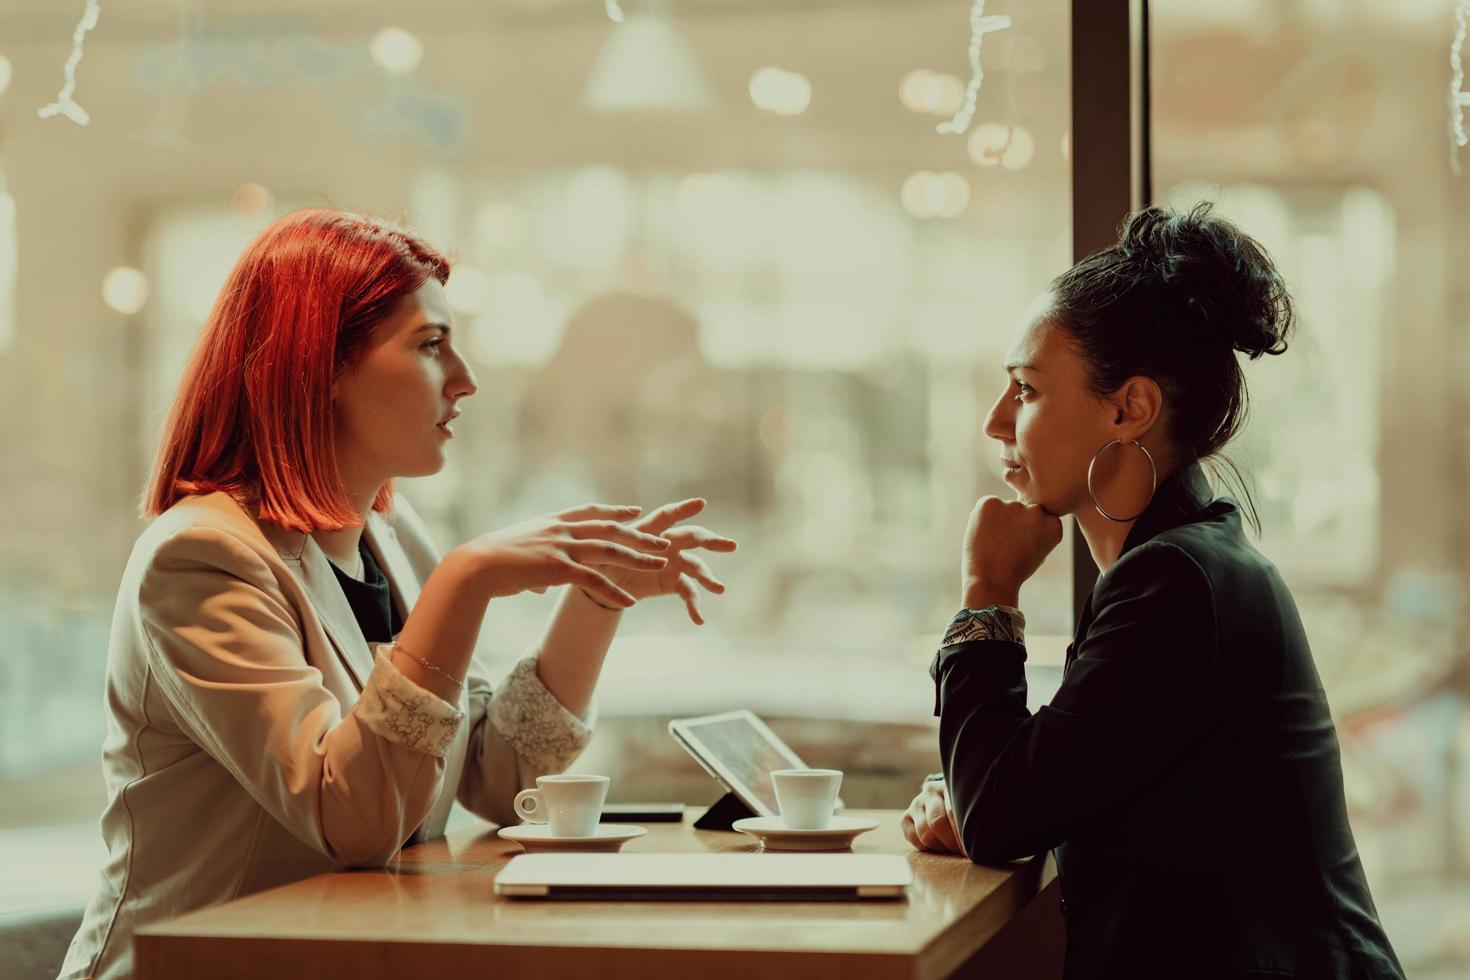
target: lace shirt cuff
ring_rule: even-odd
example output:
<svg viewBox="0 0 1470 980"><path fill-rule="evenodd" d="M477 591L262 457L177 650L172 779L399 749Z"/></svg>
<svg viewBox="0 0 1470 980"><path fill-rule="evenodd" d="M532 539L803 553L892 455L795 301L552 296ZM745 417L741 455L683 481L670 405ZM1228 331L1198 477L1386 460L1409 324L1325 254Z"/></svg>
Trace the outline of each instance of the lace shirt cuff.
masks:
<svg viewBox="0 0 1470 980"><path fill-rule="evenodd" d="M995 604L976 610L966 609L957 614L945 634L941 644L944 647L963 642L979 640L996 639L1024 644L1025 616L1020 610L1012 606Z"/></svg>
<svg viewBox="0 0 1470 980"><path fill-rule="evenodd" d="M488 720L514 749L526 765L536 772L559 772L572 762L590 742L596 719L596 705L591 706L583 718L573 714L545 687L536 672L536 658L532 656L520 661L495 693L488 706Z"/></svg>
<svg viewBox="0 0 1470 980"><path fill-rule="evenodd" d="M377 650L374 669L353 711L366 727L376 735L415 751L443 758L447 754L465 718L465 712L423 689L404 676L393 664L389 655L391 644L381 644Z"/></svg>

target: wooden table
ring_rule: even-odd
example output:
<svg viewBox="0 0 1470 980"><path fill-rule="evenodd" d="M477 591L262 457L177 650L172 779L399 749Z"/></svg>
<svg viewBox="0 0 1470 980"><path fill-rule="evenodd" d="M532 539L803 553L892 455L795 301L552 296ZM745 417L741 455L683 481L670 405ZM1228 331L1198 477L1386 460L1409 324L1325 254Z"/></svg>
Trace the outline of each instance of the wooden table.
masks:
<svg viewBox="0 0 1470 980"><path fill-rule="evenodd" d="M857 811L880 821L880 828L857 839L854 851L907 855L915 876L907 900L856 903L574 902L496 898L493 877L520 849L483 824L453 832L445 839L407 848L386 868L322 875L141 929L136 938L138 976L146 980L251 977L374 980L381 978L659 978L679 975L711 980L796 976L807 978L939 978L956 974L1013 977L1059 977L1062 939L1052 864L1040 858L1004 868L981 867L961 858L916 852L901 837L898 811ZM625 851L732 852L757 850L753 839L733 832L695 831L692 811L683 825L648 824L649 834L626 845Z"/></svg>

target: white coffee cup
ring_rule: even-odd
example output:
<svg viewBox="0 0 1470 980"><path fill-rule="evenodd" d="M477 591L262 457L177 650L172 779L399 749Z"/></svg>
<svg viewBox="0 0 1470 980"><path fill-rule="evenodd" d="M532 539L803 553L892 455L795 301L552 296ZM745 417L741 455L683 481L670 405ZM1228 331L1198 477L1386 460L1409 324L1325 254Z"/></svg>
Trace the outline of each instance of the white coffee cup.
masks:
<svg viewBox="0 0 1470 980"><path fill-rule="evenodd" d="M609 777L600 775L576 775L563 774L537 777L537 788L523 790L514 798L513 809L524 822L535 824L548 824L553 835L560 837L589 837L596 832L610 783Z"/></svg>
<svg viewBox="0 0 1470 980"><path fill-rule="evenodd" d="M789 769L770 772L781 819L789 829L825 829L830 823L843 775L842 771L827 769Z"/></svg>

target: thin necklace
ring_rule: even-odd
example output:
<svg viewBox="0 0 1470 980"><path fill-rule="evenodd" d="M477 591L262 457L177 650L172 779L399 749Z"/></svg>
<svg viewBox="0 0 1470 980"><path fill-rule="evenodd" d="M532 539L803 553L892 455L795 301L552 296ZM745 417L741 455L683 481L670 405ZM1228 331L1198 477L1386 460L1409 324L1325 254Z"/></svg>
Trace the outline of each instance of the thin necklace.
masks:
<svg viewBox="0 0 1470 980"><path fill-rule="evenodd" d="M357 562L352 570L344 568L336 562L332 560L332 564L348 576L358 581L365 581L365 563L360 548L356 553Z"/></svg>
<svg viewBox="0 0 1470 980"><path fill-rule="evenodd" d="M339 569L345 574L359 581L365 581L365 565L361 550L361 543L358 548L357 554L356 573L350 572L335 561L322 549L323 555L332 566ZM311 534L303 534L301 547L293 557L296 561L300 561L304 553L307 543L311 538Z"/></svg>

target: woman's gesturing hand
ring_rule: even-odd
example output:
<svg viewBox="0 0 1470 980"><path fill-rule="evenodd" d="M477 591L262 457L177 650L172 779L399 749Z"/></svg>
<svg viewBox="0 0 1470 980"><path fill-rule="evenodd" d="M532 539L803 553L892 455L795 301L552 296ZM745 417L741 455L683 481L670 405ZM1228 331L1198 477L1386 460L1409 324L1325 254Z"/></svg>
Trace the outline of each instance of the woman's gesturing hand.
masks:
<svg viewBox="0 0 1470 980"><path fill-rule="evenodd" d="M1060 519L1037 506L988 495L978 501L970 516L962 553L961 569L963 602L966 607L977 608L992 604L1017 605L1020 586L1035 573L1045 558L1061 540L1063 528Z"/></svg>
<svg viewBox="0 0 1470 980"><path fill-rule="evenodd" d="M641 507L590 504L553 514L547 514L477 538L460 547L471 555L491 596L509 596L524 591L543 592L552 587L574 584L606 606L620 609L634 605L638 597L611 581L608 573L615 570L634 571L644 575L660 573L672 564L664 555L677 548L668 538L626 523L641 514Z"/></svg>
<svg viewBox="0 0 1470 980"><path fill-rule="evenodd" d="M704 622L699 606L698 587L714 594L724 594L725 586L715 576L703 558L694 552L701 550L724 553L736 551L737 542L700 526L680 524L700 513L706 506L706 500L696 498L662 506L641 519L632 522L631 527L644 534L657 535L671 543L669 550L663 553L668 559L667 564L659 568L622 565L603 569L611 580L636 599L672 594L676 594L683 600L691 620L699 626Z"/></svg>
<svg viewBox="0 0 1470 980"><path fill-rule="evenodd" d="M953 818L948 806L946 785L943 780L931 780L924 782L923 787L901 819L901 830L906 838L916 849L963 854Z"/></svg>

